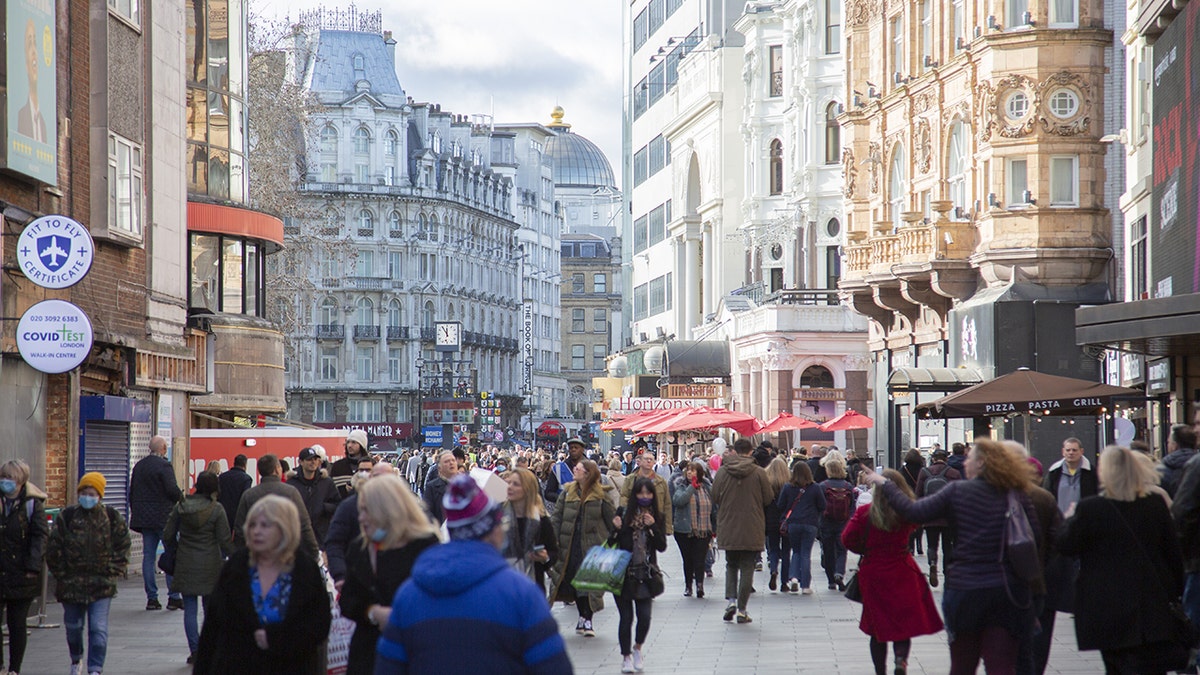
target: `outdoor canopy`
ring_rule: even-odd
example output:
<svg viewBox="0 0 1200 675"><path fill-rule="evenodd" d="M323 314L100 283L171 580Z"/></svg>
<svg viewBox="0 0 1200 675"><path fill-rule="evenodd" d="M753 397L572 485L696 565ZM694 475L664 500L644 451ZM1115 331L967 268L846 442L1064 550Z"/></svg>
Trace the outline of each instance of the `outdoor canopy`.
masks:
<svg viewBox="0 0 1200 675"><path fill-rule="evenodd" d="M817 428L819 424L803 417L799 417L787 412L781 412L780 414L768 422L758 433L765 434L796 430Z"/></svg>
<svg viewBox="0 0 1200 675"><path fill-rule="evenodd" d="M1056 415L1060 416L1100 414L1102 408L1110 407L1113 396L1143 397L1142 393L1137 390L1078 379L1045 374L1026 369L1020 369L1010 373L915 407L914 412L921 419L942 418L990 417L1012 414Z"/></svg>

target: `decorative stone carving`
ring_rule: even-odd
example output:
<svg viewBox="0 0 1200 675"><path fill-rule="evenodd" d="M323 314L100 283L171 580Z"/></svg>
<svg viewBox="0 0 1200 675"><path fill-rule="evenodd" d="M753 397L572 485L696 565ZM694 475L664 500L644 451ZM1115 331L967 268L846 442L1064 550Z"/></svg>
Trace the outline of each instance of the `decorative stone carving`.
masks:
<svg viewBox="0 0 1200 675"><path fill-rule="evenodd" d="M846 10L846 25L851 28L866 24L872 15L878 14L880 10L881 0L848 0Z"/></svg>
<svg viewBox="0 0 1200 675"><path fill-rule="evenodd" d="M1030 135L1038 118L1035 112L1040 106L1042 90L1033 79L1023 75L1012 74L993 82L982 82L976 86L976 109L981 111L984 123L980 125L979 135L980 141L988 141L994 132L1003 138L1018 138ZM1028 98L1028 112L1019 119L1011 119L1006 108L1008 99L1015 92L1022 92Z"/></svg>
<svg viewBox="0 0 1200 675"><path fill-rule="evenodd" d="M844 185L843 194L846 199L853 199L855 194L857 175L853 152L850 147L843 148L842 157Z"/></svg>
<svg viewBox="0 0 1200 675"><path fill-rule="evenodd" d="M1066 71L1061 71L1044 80L1037 89L1037 119L1046 133L1058 136L1074 136L1086 133L1090 127L1090 112L1093 106L1091 86L1083 75ZM1065 120L1053 115L1047 107L1049 95L1056 90L1064 87L1073 90L1079 97L1078 109L1073 117Z"/></svg>
<svg viewBox="0 0 1200 675"><path fill-rule="evenodd" d="M911 103L913 116L918 115L927 111L932 107L934 100L934 94L930 91L926 90L919 93L912 98Z"/></svg>
<svg viewBox="0 0 1200 675"><path fill-rule="evenodd" d="M941 114L941 124L944 128L948 127L957 116L965 121L972 119L971 114L971 102L965 100L953 105L944 107Z"/></svg>
<svg viewBox="0 0 1200 675"><path fill-rule="evenodd" d="M883 161L881 149L878 143L871 141L868 145L868 155L865 161L869 164L870 180L870 190L871 194L878 194L880 190L880 182L881 166Z"/></svg>
<svg viewBox="0 0 1200 675"><path fill-rule="evenodd" d="M867 353L861 354L850 354L843 357L846 372L863 371L867 371L871 368L873 361L871 354Z"/></svg>
<svg viewBox="0 0 1200 675"><path fill-rule="evenodd" d="M914 147L914 156L918 172L922 174L930 172L932 161L932 142L931 129L928 120L924 118L919 118L916 125Z"/></svg>

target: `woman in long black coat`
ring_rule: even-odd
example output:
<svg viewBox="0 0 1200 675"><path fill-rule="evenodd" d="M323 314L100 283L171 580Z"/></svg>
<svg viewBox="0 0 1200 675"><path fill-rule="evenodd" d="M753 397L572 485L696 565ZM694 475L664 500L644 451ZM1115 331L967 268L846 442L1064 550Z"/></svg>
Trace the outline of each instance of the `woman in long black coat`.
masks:
<svg viewBox="0 0 1200 675"><path fill-rule="evenodd" d="M46 494L29 482L29 467L23 460L9 460L0 466L0 581L0 595L7 620L10 671L18 673L21 669L27 642L27 619L32 602L40 592L40 578L49 532L44 509ZM7 672L0 666L0 672Z"/></svg>
<svg viewBox="0 0 1200 675"><path fill-rule="evenodd" d="M289 499L269 494L256 502L246 520L247 548L235 553L225 564L208 606L193 673L212 675L251 673L255 675L325 675L321 649L328 636L331 620L330 600L318 564L297 548L301 540L299 511Z"/></svg>
<svg viewBox="0 0 1200 675"><path fill-rule="evenodd" d="M349 543L346 550L346 575L339 602L342 614L356 623L349 650L348 675L369 675L374 672L376 644L380 636L379 627L387 624L393 599L398 588L411 575L412 567L419 555L427 549L438 544L437 527L428 519L420 502L398 475L383 475L362 483L357 494L357 507L361 534Z"/></svg>
<svg viewBox="0 0 1200 675"><path fill-rule="evenodd" d="M1173 623L1167 605L1180 597L1183 589L1183 562L1175 527L1163 497L1149 490L1157 481L1157 474L1148 459L1125 448L1109 447L1101 454L1098 468L1103 494L1082 499L1064 523L1058 539L1059 550L1068 555L1080 555L1081 563L1076 589L1075 626L1079 650L1100 650L1108 673L1135 673L1146 675L1174 670L1170 660L1188 657L1185 651L1169 642Z"/></svg>

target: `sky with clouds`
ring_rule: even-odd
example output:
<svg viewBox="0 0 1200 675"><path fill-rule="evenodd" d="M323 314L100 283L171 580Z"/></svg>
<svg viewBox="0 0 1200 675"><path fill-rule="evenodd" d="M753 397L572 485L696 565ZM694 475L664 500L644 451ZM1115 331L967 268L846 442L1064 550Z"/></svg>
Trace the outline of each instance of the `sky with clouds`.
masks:
<svg viewBox="0 0 1200 675"><path fill-rule="evenodd" d="M607 155L620 182L622 44L620 3L613 0L565 0L557 3L529 0L379 0L378 4L355 3L359 11L382 11L383 29L392 31L397 43L397 70L401 85L414 100L441 103L443 110L464 114L494 113L496 123L549 122L553 106L562 105L573 131L593 140ZM295 21L301 10L347 8L349 3L309 0L250 0L250 13Z"/></svg>

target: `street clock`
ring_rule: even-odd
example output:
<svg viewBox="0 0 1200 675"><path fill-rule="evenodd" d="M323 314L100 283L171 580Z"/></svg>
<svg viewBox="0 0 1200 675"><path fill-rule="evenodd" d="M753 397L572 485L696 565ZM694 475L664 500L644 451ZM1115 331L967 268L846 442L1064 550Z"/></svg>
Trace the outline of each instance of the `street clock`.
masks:
<svg viewBox="0 0 1200 675"><path fill-rule="evenodd" d="M435 322L435 347L436 351L445 352L455 352L460 350L461 346L461 323L457 322Z"/></svg>

